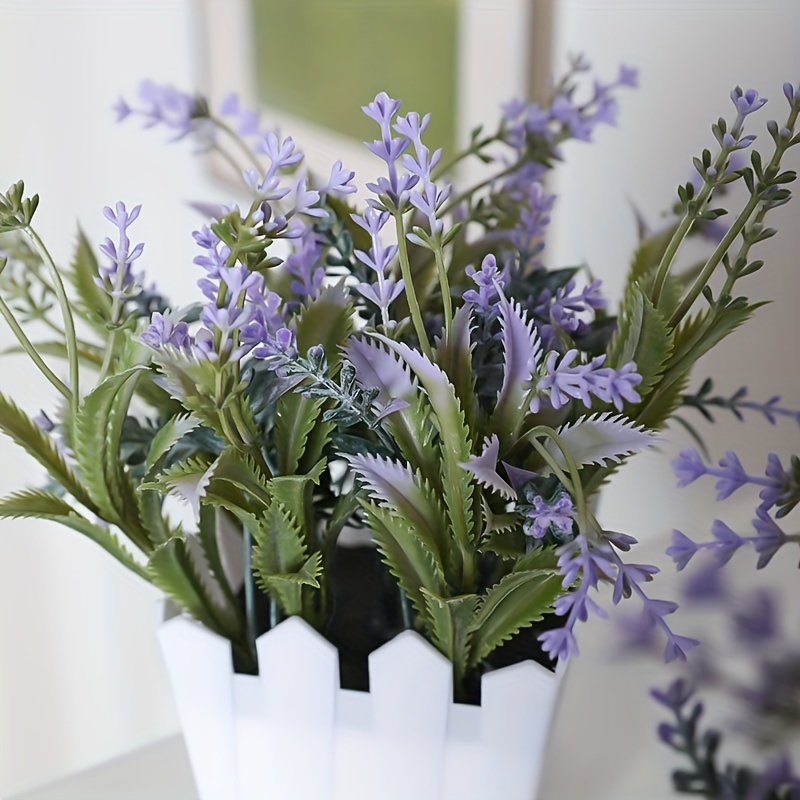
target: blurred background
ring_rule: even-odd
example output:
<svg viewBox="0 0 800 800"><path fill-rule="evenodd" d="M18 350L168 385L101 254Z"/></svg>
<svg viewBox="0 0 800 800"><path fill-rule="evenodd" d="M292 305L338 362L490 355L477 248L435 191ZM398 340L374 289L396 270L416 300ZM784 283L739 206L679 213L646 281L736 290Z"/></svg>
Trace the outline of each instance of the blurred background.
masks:
<svg viewBox="0 0 800 800"><path fill-rule="evenodd" d="M168 142L163 131L141 131L135 121L116 126L111 108L120 94L131 98L144 78L210 94L216 104L232 88L262 101L277 122L323 164L341 157L363 183L375 166L356 141L368 133L358 110L381 88L405 100L405 109L433 110L432 136L444 147L462 144L476 123L496 124L500 103L512 97L539 98L573 53L585 53L602 80L614 80L620 62L639 68L640 89L622 94L618 128L599 128L592 144L569 142L551 187L559 196L545 253L549 266L588 264L616 303L637 235L633 206L656 228L674 201L676 185L692 176L691 157L713 143L709 124L731 109L728 93L735 84L756 88L772 100L757 121L784 114L781 83L800 80L800 4L794 0L425 0L80 0L0 0L0 185L22 179L42 197L36 225L58 262L69 260L78 221L94 243L107 234L101 208L119 201L144 206L135 233L147 245L140 264L165 294L185 301L196 296L193 231L201 222L189 201L231 202L239 195L183 142ZM48 524L20 521L0 524L0 796L19 791L176 733L178 724L156 640L157 594L76 534ZM589 775L593 798L668 798L670 755L654 738L659 714L647 698L647 687L668 682L670 673L654 661L615 658L613 627L597 619L583 630L583 656L569 670L542 791L547 800L584 799ZM800 408L796 355L800 332L800 215L797 200L771 217L781 234L759 247L767 266L747 283L751 298L775 301L698 366L696 386L709 374L724 395L746 384L756 400L779 394L788 408ZM620 471L603 496L600 515L606 526L641 538L644 559L660 559L673 527L704 537L717 511L709 484L676 491L668 461L689 439L675 427L659 452L644 454ZM744 425L721 412L715 427L701 426L715 458L734 448L751 471L760 471L769 450L787 459L800 439L791 420L774 427L755 415ZM4 356L0 388L30 413L53 410L50 386L19 356ZM4 439L0 444L0 491L4 494L42 480L36 466ZM733 497L724 507L726 522L742 531L748 527L754 499ZM789 587L796 567L788 553L758 578ZM10 333L0 325L0 348L12 344ZM741 574L749 574L753 554L746 553ZM797 151L788 166L800 167Z"/></svg>

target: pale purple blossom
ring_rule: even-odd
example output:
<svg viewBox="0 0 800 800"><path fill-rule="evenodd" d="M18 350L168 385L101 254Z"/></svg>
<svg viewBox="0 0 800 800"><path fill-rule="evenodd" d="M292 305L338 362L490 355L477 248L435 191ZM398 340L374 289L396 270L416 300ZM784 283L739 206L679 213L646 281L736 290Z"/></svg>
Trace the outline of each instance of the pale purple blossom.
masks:
<svg viewBox="0 0 800 800"><path fill-rule="evenodd" d="M567 493L563 492L549 502L537 494L533 499L532 505L526 507L523 528L525 534L536 539L542 539L551 529L558 535L571 535L576 517L576 511L571 497Z"/></svg>
<svg viewBox="0 0 800 800"><path fill-rule="evenodd" d="M290 288L294 295L302 302L317 295L325 276L325 270L322 259L324 239L309 226L304 232L301 238L297 241L291 254L284 260L283 267L294 278L290 284Z"/></svg>
<svg viewBox="0 0 800 800"><path fill-rule="evenodd" d="M185 321L174 319L172 311L168 310L164 312L153 312L149 327L141 334L140 339L143 343L154 349L160 349L164 347L171 347L181 351L188 351L191 346L191 337L189 333L188 326Z"/></svg>
<svg viewBox="0 0 800 800"><path fill-rule="evenodd" d="M590 611L602 617L608 616L589 595L591 590L597 590L601 578L614 583L612 599L616 605L624 597L636 594L642 604L642 623L661 630L667 640L664 652L664 661L685 660L686 652L698 644L697 640L674 633L664 618L678 609L675 602L650 598L641 586L659 571L654 565L624 563L612 545L616 540L611 536L592 541L583 532L558 550L558 567L563 576L562 585L565 589L576 588L557 599L554 605L555 614L567 617L563 628L539 635L544 650L554 658L566 658L579 652L573 630L578 621L586 621ZM627 550L636 540L626 535L617 545Z"/></svg>
<svg viewBox="0 0 800 800"><path fill-rule="evenodd" d="M498 313L498 304L500 300L500 290L505 286L506 280L503 272L498 269L496 257L489 253L483 260L480 270L477 270L471 265L466 268L466 275L471 278L476 285L476 289L467 289L462 295L464 302L469 304L485 317Z"/></svg>
<svg viewBox="0 0 800 800"><path fill-rule="evenodd" d="M321 197L325 197L329 194L333 194L344 195L354 193L358 190L351 182L355 176L355 171L345 169L341 160L337 160L332 167L328 182L323 187L318 190Z"/></svg>
<svg viewBox="0 0 800 800"><path fill-rule="evenodd" d="M187 134L201 132L208 141L213 135L210 127L201 125L204 121L198 113L198 103L195 97L168 85L161 85L149 80L141 82L138 91L139 106L132 106L121 98L114 107L118 123L131 115L142 117L146 127L161 125L175 132L174 140L183 139Z"/></svg>
<svg viewBox="0 0 800 800"><path fill-rule="evenodd" d="M118 201L114 210L106 206L103 211L104 215L118 230L118 240L116 244L107 236L100 245L101 252L110 259L110 265L99 265L99 277L95 278L95 282L116 300L121 301L134 295L140 290L140 279L132 273L131 266L142 254L144 246L141 242L132 247L128 234L128 228L138 217L142 207L138 204L129 213L124 203Z"/></svg>

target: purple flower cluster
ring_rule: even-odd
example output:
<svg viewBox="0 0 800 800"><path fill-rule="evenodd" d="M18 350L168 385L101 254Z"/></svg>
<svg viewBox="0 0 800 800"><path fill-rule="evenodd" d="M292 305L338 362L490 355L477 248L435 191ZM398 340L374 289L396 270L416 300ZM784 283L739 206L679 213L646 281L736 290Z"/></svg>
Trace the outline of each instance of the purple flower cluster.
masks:
<svg viewBox="0 0 800 800"><path fill-rule="evenodd" d="M561 492L551 502L547 502L542 496L536 495L531 498L532 503L525 508L525 520L523 524L523 530L525 534L535 539L542 539L549 531L553 531L557 537L562 539L572 534L577 511L570 496L565 492Z"/></svg>
<svg viewBox="0 0 800 800"><path fill-rule="evenodd" d="M622 598L637 594L642 604L641 625L653 629L659 629L666 635L667 641L663 658L668 662L676 659L685 660L687 651L699 644L697 640L674 633L664 618L676 610L678 606L674 602L650 598L641 586L659 571L657 567L645 564L629 564L622 561L616 550L628 551L636 541L633 537L618 533L606 533L596 542L581 532L570 542L562 546L558 552L558 565L563 577L562 586L568 590L577 583L577 587L558 598L554 606L555 615L567 616L564 627L546 632L539 636L544 651L554 658L566 658L579 652L573 629L576 624L587 620L590 611L605 619L606 613L590 596L591 590L597 590L600 580L613 583L612 601L616 606Z"/></svg>
<svg viewBox="0 0 800 800"><path fill-rule="evenodd" d="M674 530L672 543L666 552L674 561L678 570L683 570L695 554L701 550L711 552L720 564L726 563L738 549L747 544L751 544L759 556L757 563L758 570L765 567L782 546L791 541L796 541L796 537L787 535L769 515L765 510L758 509L752 523L756 532L756 536L741 536L720 520L713 521L711 532L714 540L707 542L697 543L678 530Z"/></svg>
<svg viewBox="0 0 800 800"><path fill-rule="evenodd" d="M175 132L174 140L182 139L188 134L202 131L205 138L213 136L211 126L202 126L203 117L198 115L198 103L196 98L167 85L160 85L150 81L144 81L139 85L138 96L141 106L133 107L120 97L114 108L119 122L132 115L144 118L146 128L161 125Z"/></svg>
<svg viewBox="0 0 800 800"><path fill-rule="evenodd" d="M603 365L606 355L595 357L588 364L574 363L580 355L578 349L571 349L562 356L556 351L549 351L535 386L535 392L530 404L531 413L537 413L542 407L542 401L546 398L551 408L558 409L575 399L580 400L587 408L591 408L593 396L605 403L612 403L617 410L622 410L624 402L639 402L641 398L634 388L643 380L636 370L636 365L631 361L617 370Z"/></svg>
<svg viewBox="0 0 800 800"><path fill-rule="evenodd" d="M103 211L104 215L118 230L118 241L116 245L108 236L100 245L100 251L110 259L109 265L99 265L99 275L94 281L116 301L121 302L138 294L141 288L139 278L132 273L131 264L142 255L144 247L142 243L136 244L132 249L127 230L140 214L141 206L137 205L129 213L124 203L118 202L113 210L106 206Z"/></svg>
<svg viewBox="0 0 800 800"><path fill-rule="evenodd" d="M415 112L394 118L402 104L381 91L373 101L362 109L366 115L379 124L381 133L380 139L365 144L369 150L387 164L388 176L379 178L376 183L368 183L366 187L378 197L367 200L371 207L378 211L404 211L409 203L426 218L431 239L441 237L443 224L437 215L452 190L450 184L440 188L432 181L432 172L441 157L441 148L432 153L422 142L422 135L429 123L430 114L421 117ZM407 237L419 245L430 246L429 242L414 232ZM408 171L400 174L398 166ZM407 152L413 144L414 154Z"/></svg>
<svg viewBox="0 0 800 800"><path fill-rule="evenodd" d="M386 246L382 243L380 233L390 216L388 211L380 211L370 207L361 215L352 215L353 221L370 234L372 246L369 252L355 250L355 257L376 274L376 280L370 284L361 281L356 288L358 292L373 303L380 309L382 322L385 328L390 325L388 310L390 304L400 295L404 288L404 283L402 279L395 281L390 275L390 266L398 251L397 245Z"/></svg>
<svg viewBox="0 0 800 800"><path fill-rule="evenodd" d="M737 490L747 484L761 487L759 511L765 512L776 506L781 507L790 504L795 498L800 497L800 485L793 470L784 469L778 456L773 453L769 454L764 477L748 475L736 454L730 450L718 463L718 467L707 466L696 449L688 448L681 451L678 457L672 461L673 470L679 479L678 486L683 487L706 475L716 478L717 500L724 500Z"/></svg>
<svg viewBox="0 0 800 800"><path fill-rule="evenodd" d="M557 289L555 295L549 288L542 291L536 301L533 312L539 317L550 321L538 326L543 340L547 345L552 346L559 341L559 332L563 332L572 337L581 336L587 329L587 322L583 317L605 308L607 303L601 292L602 282L598 279L593 281L581 290L576 292L576 280L570 279L565 285Z"/></svg>
<svg viewBox="0 0 800 800"><path fill-rule="evenodd" d="M544 248L544 233L551 220L551 214L556 198L556 194L547 194L541 183L535 181L526 185L524 189L516 193L521 197L515 197L520 203L520 212L519 219L510 233L511 242L519 252L520 264L520 270L527 266L538 267L542 265L535 259Z"/></svg>
<svg viewBox="0 0 800 800"><path fill-rule="evenodd" d="M238 97L235 93L229 93L223 100L219 108L219 113L221 117L233 118L233 128L239 136L246 137L259 135L260 131L259 112L256 110L243 108Z"/></svg>
<svg viewBox="0 0 800 800"><path fill-rule="evenodd" d="M283 268L295 279L291 281L290 289L301 303L316 296L322 285L325 275L325 268L322 261L324 239L309 226L299 239L295 239L295 245L292 252L283 262Z"/></svg>
<svg viewBox="0 0 800 800"><path fill-rule="evenodd" d="M586 101L579 104L575 99L576 86L567 81L561 84L548 107L515 100L504 105L505 141L519 151L526 149L528 138L531 134L544 136L548 141L553 141L559 133L583 141L591 141L593 131L600 124L616 125L617 105L612 92L619 87L637 87L637 71L622 64L616 80L606 84L594 79L592 96ZM573 73L588 71L589 65L584 62L573 65Z"/></svg>
<svg viewBox="0 0 800 800"><path fill-rule="evenodd" d="M498 306L500 299L500 293L506 282L504 271L499 270L495 256L490 254L484 257L480 270L477 270L471 265L466 268L466 275L471 278L476 285L477 289L467 289L462 295L464 302L470 305L485 317L498 316Z"/></svg>
<svg viewBox="0 0 800 800"><path fill-rule="evenodd" d="M222 365L239 360L250 352L257 358L270 359L276 367L294 354L294 333L287 327L282 313L280 296L272 292L266 292L263 276L249 270L243 265L227 266L230 251L208 227L194 233L195 240L206 252L195 258L194 262L206 270L206 275L197 282L207 300L200 314L200 326L192 337L185 322L175 322L170 314L154 314L149 327L141 336L141 340L156 350L168 347L199 360L207 360Z"/></svg>

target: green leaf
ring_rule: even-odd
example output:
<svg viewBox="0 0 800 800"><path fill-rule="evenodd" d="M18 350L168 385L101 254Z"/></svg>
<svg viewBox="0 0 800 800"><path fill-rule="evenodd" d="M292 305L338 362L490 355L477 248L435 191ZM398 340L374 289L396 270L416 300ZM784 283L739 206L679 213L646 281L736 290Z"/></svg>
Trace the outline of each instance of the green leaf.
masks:
<svg viewBox="0 0 800 800"><path fill-rule="evenodd" d="M123 421L137 382L146 368L139 366L109 377L87 395L77 413L75 428L75 456L87 491L105 519L121 528L145 553L153 549L148 533L140 518L139 505L132 483L119 458L119 447Z"/></svg>
<svg viewBox="0 0 800 800"><path fill-rule="evenodd" d="M212 482L217 483L221 481L225 481L235 486L252 497L261 507L266 507L271 503L272 499L267 478L253 459L231 448L222 452L213 464Z"/></svg>
<svg viewBox="0 0 800 800"><path fill-rule="evenodd" d="M441 482L446 506L454 534L464 551L473 538L472 527L473 522L472 501L473 486L469 475L459 464L468 461L471 451L469 431L466 425L462 409L452 385L443 371L424 356L404 344L390 339L380 334L371 334L399 355L418 378L427 395L441 439L439 450L442 467L442 477Z"/></svg>
<svg viewBox="0 0 800 800"><path fill-rule="evenodd" d="M316 466L313 471L305 475L297 475L281 476L271 479L268 485L270 494L300 525L305 538L310 534L313 523L313 516L309 514L312 497L313 486L319 484L320 477L326 466L326 462L323 458Z"/></svg>
<svg viewBox="0 0 800 800"><path fill-rule="evenodd" d="M324 288L297 317L295 332L298 352L304 355L310 347L320 344L324 347L328 365L332 371L340 364L342 356L340 348L353 330L353 309L342 281L335 285Z"/></svg>
<svg viewBox="0 0 800 800"><path fill-rule="evenodd" d="M94 514L99 514L100 510L76 476L67 465L50 437L45 433L23 412L10 400L0 393L0 430L26 451L46 469L51 478L60 484L77 500Z"/></svg>
<svg viewBox="0 0 800 800"><path fill-rule="evenodd" d="M201 422L190 414L172 417L155 435L152 440L145 463L145 474L149 474L165 454L182 438L191 431L198 427Z"/></svg>
<svg viewBox="0 0 800 800"><path fill-rule="evenodd" d="M319 588L318 577L322 566L317 552L315 560L306 559L306 545L298 523L279 502L273 500L260 523L252 532L256 543L252 553L252 569L259 587L277 600L287 615L302 615L302 587L307 584Z"/></svg>
<svg viewBox="0 0 800 800"><path fill-rule="evenodd" d="M378 550L392 575L396 577L400 586L416 609L422 622L430 625L430 619L427 603L422 592L423 588L435 596L443 596L445 589L444 575L437 565L435 556L427 545L417 536L404 519L384 508L362 501L361 505L365 512L368 526L372 533Z"/></svg>
<svg viewBox="0 0 800 800"><path fill-rule="evenodd" d="M225 571L221 556L217 534L218 518L223 512L219 512L210 505L201 507L198 531L198 539L209 566L219 586L232 606L236 606L236 600Z"/></svg>
<svg viewBox="0 0 800 800"><path fill-rule="evenodd" d="M465 304L455 312L452 322L451 336L448 341L443 337L436 349L436 361L447 375L454 388L457 397L460 402L469 426L474 428L477 411L477 399L475 393L475 380L472 365L472 350L471 335L472 322L469 304Z"/></svg>
<svg viewBox="0 0 800 800"><path fill-rule="evenodd" d="M204 583L203 579L184 539L179 537L175 537L153 549L147 568L153 583L157 586L208 628L226 638L235 639L240 635L240 622L232 609L216 605Z"/></svg>
<svg viewBox="0 0 800 800"><path fill-rule="evenodd" d="M305 452L309 436L319 418L325 398L308 399L296 392L284 394L277 403L274 431L277 467L281 475L296 474L301 459Z"/></svg>
<svg viewBox="0 0 800 800"><path fill-rule="evenodd" d="M674 234L679 226L679 222L675 222L666 228L648 237L641 240L635 251L628 273L626 292L635 282L648 287L648 299L650 284L642 281L647 277L654 276L656 268L660 262Z"/></svg>
<svg viewBox="0 0 800 800"><path fill-rule="evenodd" d="M82 317L106 334L105 324L111 319L111 311L112 301L108 294L95 283L95 278L99 275L98 262L93 250L83 230L79 227L76 247L67 277L75 288L77 293L78 299L76 306Z"/></svg>
<svg viewBox="0 0 800 800"><path fill-rule="evenodd" d="M124 566L146 580L151 580L146 570L120 542L115 534L107 528L89 521L58 496L42 490L31 489L13 493L0 501L0 517L9 518L37 518L56 522L83 534L108 552Z"/></svg>
<svg viewBox="0 0 800 800"><path fill-rule="evenodd" d="M616 370L632 360L636 363L637 371L642 377L642 381L636 388L643 400L657 384L672 351L672 335L661 313L654 308L651 302L636 283L631 283L628 288L618 319L617 331L609 347L608 356L608 365Z"/></svg>
<svg viewBox="0 0 800 800"><path fill-rule="evenodd" d="M470 665L477 665L493 650L520 630L539 620L550 610L555 599L562 593L561 576L548 571L536 570L512 572L487 591L471 624L472 638Z"/></svg>
<svg viewBox="0 0 800 800"><path fill-rule="evenodd" d="M471 625L479 600L477 595L472 594L451 598L442 598L422 588L421 591L425 599L431 624L431 637L434 645L454 664L456 684L467 669L472 632Z"/></svg>

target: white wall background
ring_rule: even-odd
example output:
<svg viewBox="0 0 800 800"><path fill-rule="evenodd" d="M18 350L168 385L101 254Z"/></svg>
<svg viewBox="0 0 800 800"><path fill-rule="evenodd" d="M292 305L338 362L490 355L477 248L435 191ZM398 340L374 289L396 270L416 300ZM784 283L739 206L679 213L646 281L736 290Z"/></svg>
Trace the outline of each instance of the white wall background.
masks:
<svg viewBox="0 0 800 800"><path fill-rule="evenodd" d="M194 3L189 0L0 1L0 183L5 186L21 177L43 197L37 223L58 259L68 258L77 217L95 242L106 233L101 207L120 199L145 206L134 232L147 244L142 263L168 294L186 293L194 282L192 230L198 222L185 200L224 199L227 192L211 182L181 144L165 144L159 132L140 132L135 123L116 127L109 109L119 93L130 95L144 76L192 89L205 60L195 49ZM673 200L676 183L689 178L691 157L711 142L710 122L729 110L728 92L734 83L757 87L772 100L759 117L782 113L781 81L800 81L800 3L724 0L684 2L560 0L556 53L585 51L603 76L613 76L620 61L640 67L641 90L623 95L619 129L599 130L595 145L571 144L556 184L560 199L548 250L552 264L587 261L617 294L635 238L629 198L653 221ZM3 524L0 541L0 796L104 759L178 728L153 633L155 594L75 534L35 523ZM645 696L653 671L601 665L609 627L591 626L584 637L586 656L570 675L544 795L550 800L584 800L574 753L579 751L610 799L655 798L666 780L651 733L656 717ZM789 404L800 408L800 388L790 349L800 337L800 322L795 310L800 293L798 204L775 213L783 234L761 247L768 266L752 283L756 295L778 299L746 331L732 337L707 367L722 391L747 383L757 398L780 392ZM675 492L665 454L653 454L622 471L608 493L602 511L608 525L642 535L657 550L673 526L705 531L713 513L708 490ZM708 437L716 454L731 446L760 460L768 448L785 455L797 447L797 431L787 425L775 430L755 419L751 426L721 425ZM32 410L53 401L47 385L22 360L4 362L0 387ZM0 442L0 491L5 493L38 479L36 470L5 441ZM504 39L490 25L506 31L521 2L471 2L489 41L502 48ZM519 87L511 78L483 83L481 107L490 109ZM485 50L464 65L479 74L496 68ZM751 510L742 502L735 520L746 524ZM10 340L1 328L0 346Z"/></svg>

